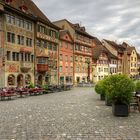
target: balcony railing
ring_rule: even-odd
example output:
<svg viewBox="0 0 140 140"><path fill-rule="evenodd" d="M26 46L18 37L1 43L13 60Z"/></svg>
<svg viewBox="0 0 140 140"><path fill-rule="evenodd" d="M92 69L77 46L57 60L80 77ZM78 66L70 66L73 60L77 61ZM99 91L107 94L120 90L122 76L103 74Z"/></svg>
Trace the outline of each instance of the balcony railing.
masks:
<svg viewBox="0 0 140 140"><path fill-rule="evenodd" d="M37 71L40 72L47 72L48 70L48 64L37 64Z"/></svg>

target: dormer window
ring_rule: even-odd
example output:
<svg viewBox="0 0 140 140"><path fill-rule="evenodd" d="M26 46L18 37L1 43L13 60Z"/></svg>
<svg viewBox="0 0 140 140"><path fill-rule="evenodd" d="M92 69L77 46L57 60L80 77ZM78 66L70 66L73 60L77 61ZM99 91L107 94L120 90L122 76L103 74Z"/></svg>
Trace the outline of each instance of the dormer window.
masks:
<svg viewBox="0 0 140 140"><path fill-rule="evenodd" d="M9 4L14 0L5 0L6 3Z"/></svg>
<svg viewBox="0 0 140 140"><path fill-rule="evenodd" d="M27 12L28 9L26 5L23 5L19 7L21 11L22 10L23 12Z"/></svg>

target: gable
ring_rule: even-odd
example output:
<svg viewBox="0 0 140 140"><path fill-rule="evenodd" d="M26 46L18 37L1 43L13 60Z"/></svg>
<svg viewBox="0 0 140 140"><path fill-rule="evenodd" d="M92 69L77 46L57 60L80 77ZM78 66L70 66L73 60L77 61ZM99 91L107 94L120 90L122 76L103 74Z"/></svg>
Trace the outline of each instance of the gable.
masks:
<svg viewBox="0 0 140 140"><path fill-rule="evenodd" d="M67 20L62 20L54 22L53 23L60 28L62 28L62 30L68 30L69 31L71 36L73 37L75 33L74 29L72 28Z"/></svg>
<svg viewBox="0 0 140 140"><path fill-rule="evenodd" d="M64 34L60 35L60 39L63 40L70 42L73 42L73 40L71 36L70 37L70 33L69 35L66 31Z"/></svg>

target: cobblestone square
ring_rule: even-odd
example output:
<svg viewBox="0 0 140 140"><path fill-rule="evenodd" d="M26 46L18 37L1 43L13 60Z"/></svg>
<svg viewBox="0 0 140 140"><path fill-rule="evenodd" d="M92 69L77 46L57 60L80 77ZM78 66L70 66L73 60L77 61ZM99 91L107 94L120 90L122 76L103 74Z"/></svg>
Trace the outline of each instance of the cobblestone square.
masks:
<svg viewBox="0 0 140 140"><path fill-rule="evenodd" d="M20 98L9 101L0 101L0 140L140 140L140 114L137 112L131 112L129 117L113 117L111 107L107 107L104 102L99 100L99 96L95 93L93 88L75 88L70 91L66 91L62 92L49 94L38 96L33 96L25 98Z"/></svg>

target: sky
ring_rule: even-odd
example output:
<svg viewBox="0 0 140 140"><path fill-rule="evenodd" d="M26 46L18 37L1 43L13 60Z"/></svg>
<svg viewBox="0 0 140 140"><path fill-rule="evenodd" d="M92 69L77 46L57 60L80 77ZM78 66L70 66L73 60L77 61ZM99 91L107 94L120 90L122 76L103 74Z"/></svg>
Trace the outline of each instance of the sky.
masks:
<svg viewBox="0 0 140 140"><path fill-rule="evenodd" d="M33 0L36 4L51 21L54 21L62 19L66 19L73 23L80 23L81 26L85 26L86 27L86 31L92 35L99 38L100 40L105 39L106 39L118 42L116 43L121 43L124 41L133 46L135 46L139 53L140 53L140 0L88 0Z"/></svg>

